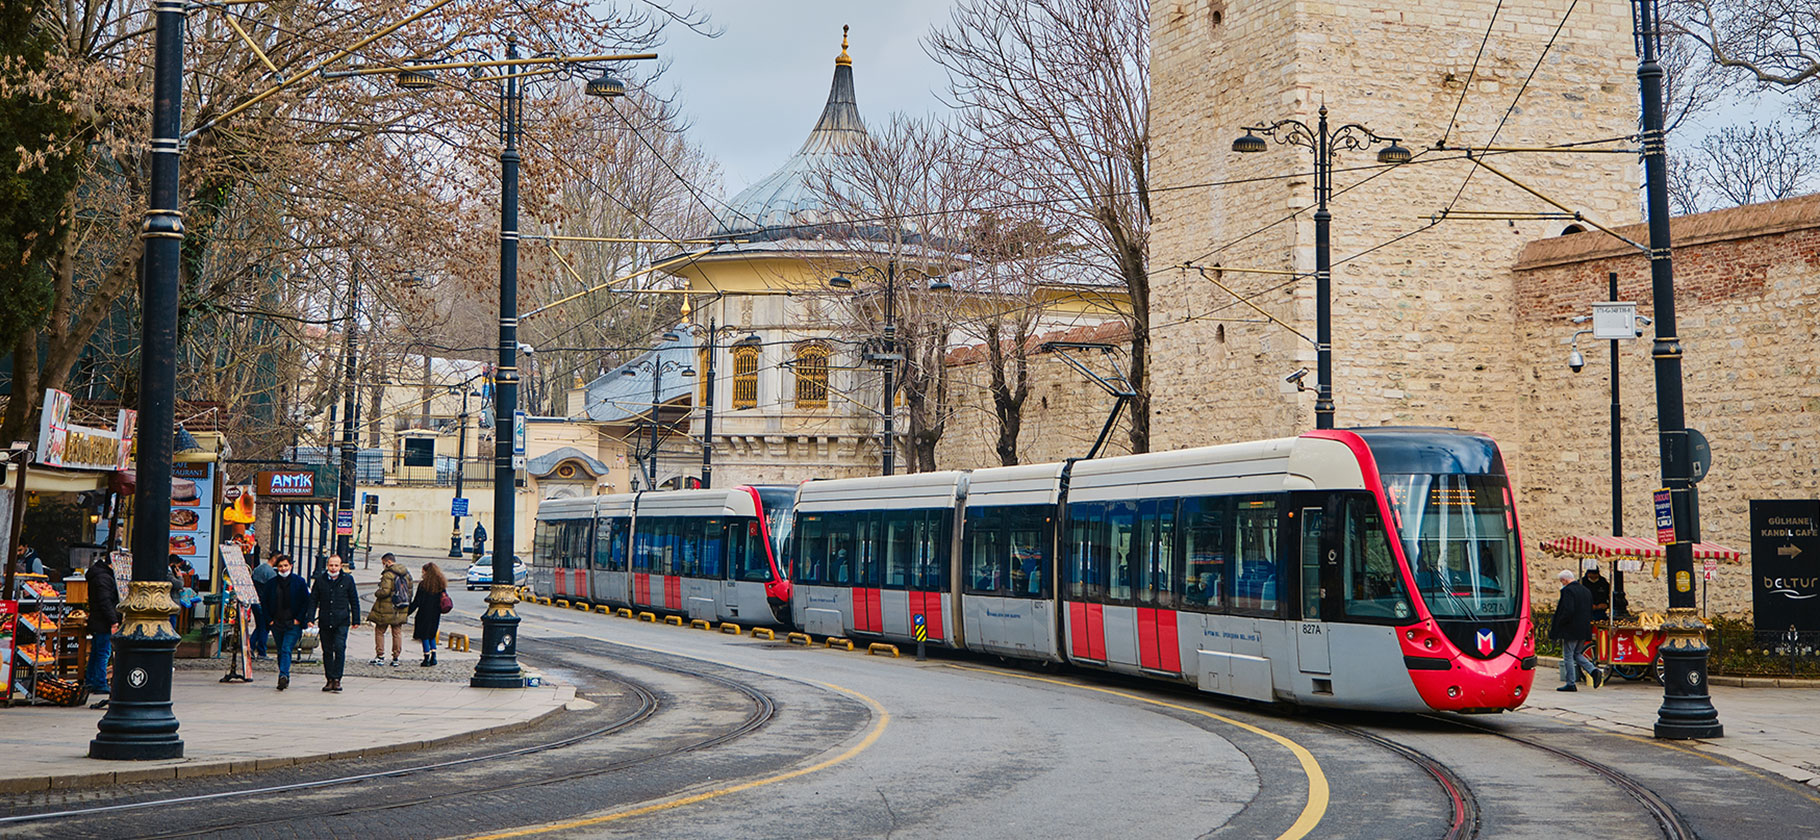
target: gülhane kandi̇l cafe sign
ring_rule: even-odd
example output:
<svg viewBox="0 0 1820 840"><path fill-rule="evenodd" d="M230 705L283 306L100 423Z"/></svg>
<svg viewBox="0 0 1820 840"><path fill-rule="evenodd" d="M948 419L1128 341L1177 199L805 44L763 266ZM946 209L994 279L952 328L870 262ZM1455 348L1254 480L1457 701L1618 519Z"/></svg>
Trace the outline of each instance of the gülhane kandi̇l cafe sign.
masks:
<svg viewBox="0 0 1820 840"><path fill-rule="evenodd" d="M1793 628L1800 631L1820 631L1820 500L1751 500L1752 547L1751 552L1754 624L1760 632L1782 632Z"/></svg>

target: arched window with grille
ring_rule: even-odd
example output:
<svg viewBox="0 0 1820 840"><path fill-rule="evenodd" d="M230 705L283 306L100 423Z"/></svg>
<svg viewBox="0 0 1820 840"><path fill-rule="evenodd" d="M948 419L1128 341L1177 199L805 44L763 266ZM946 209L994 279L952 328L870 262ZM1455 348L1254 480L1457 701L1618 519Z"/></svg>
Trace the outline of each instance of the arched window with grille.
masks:
<svg viewBox="0 0 1820 840"><path fill-rule="evenodd" d="M749 409L758 407L758 372L761 354L759 348L744 346L733 349L733 393L732 400L734 409Z"/></svg>
<svg viewBox="0 0 1820 840"><path fill-rule="evenodd" d="M800 409L825 409L829 403L829 349L820 345L807 345L798 350L794 366L796 379L796 406Z"/></svg>

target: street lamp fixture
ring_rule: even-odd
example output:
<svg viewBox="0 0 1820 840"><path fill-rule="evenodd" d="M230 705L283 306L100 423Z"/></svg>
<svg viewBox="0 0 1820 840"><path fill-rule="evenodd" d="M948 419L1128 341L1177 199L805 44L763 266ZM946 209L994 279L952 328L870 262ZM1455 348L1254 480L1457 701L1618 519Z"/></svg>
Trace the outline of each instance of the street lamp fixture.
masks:
<svg viewBox="0 0 1820 840"><path fill-rule="evenodd" d="M585 86L585 93L590 96L602 98L616 98L625 96L627 91L625 83L610 72L603 72L602 75L588 81Z"/></svg>
<svg viewBox="0 0 1820 840"><path fill-rule="evenodd" d="M407 68L398 72L396 76L396 83L399 88L411 91L423 90L433 87L436 82L434 71Z"/></svg>
<svg viewBox="0 0 1820 840"><path fill-rule="evenodd" d="M1326 106L1322 105L1318 112L1318 121L1315 128L1295 119L1279 120L1271 124L1241 127L1245 133L1231 143L1233 152L1246 154L1262 152L1268 148L1265 138L1310 149L1315 158L1317 210L1314 215L1315 222L1317 361L1315 423L1317 430L1334 428L1334 415L1331 320L1331 256L1329 199L1332 193L1332 169L1336 153L1343 150L1360 150L1382 143L1377 159L1381 163L1394 166L1408 162L1413 155L1394 137L1380 136L1359 124L1346 124L1330 131Z"/></svg>
<svg viewBox="0 0 1820 840"><path fill-rule="evenodd" d="M735 342L735 346L759 346L763 344L763 339L755 332L749 334Z"/></svg>
<svg viewBox="0 0 1820 840"><path fill-rule="evenodd" d="M897 365L904 359L896 347L896 280L899 268L896 259L890 259L883 271L871 266L862 266L857 273L870 272L885 282L884 329L877 353L868 354L867 359L879 364L883 372L883 425L881 447L881 475L892 475L895 471L895 377ZM951 283L917 269L908 269L926 280L930 291L951 291ZM843 274L837 274L826 281L830 287L843 290L853 288L853 279Z"/></svg>

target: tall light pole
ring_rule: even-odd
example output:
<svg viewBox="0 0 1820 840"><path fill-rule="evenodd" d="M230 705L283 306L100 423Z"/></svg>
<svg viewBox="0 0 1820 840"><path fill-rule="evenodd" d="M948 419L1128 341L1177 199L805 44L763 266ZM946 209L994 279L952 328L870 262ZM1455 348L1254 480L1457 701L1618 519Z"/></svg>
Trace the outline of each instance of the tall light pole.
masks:
<svg viewBox="0 0 1820 840"><path fill-rule="evenodd" d="M458 451L455 474L454 499L463 499L466 450L466 428L469 415L468 399L472 392L470 387L465 382L459 388L462 399L458 425ZM461 546L462 540L461 515L452 512L452 541L448 558L462 558Z"/></svg>
<svg viewBox="0 0 1820 840"><path fill-rule="evenodd" d="M717 362L716 358L719 338L724 333L728 335L738 332L740 328L732 325L720 326L714 316L706 327L692 324L683 324L678 327L706 340L704 367L703 400L703 430L701 442L702 462L701 487L706 490L712 488L713 462L713 431L716 390L715 370ZM733 346L759 346L763 341L755 332L735 342ZM685 307L684 316L689 315Z"/></svg>
<svg viewBox="0 0 1820 840"><path fill-rule="evenodd" d="M356 340L359 288L357 263L350 258L347 311L344 329L344 389L339 448L338 499L335 521L334 552L351 568L352 535L358 464L358 398ZM342 532L341 518L347 515L349 525L347 534Z"/></svg>
<svg viewBox="0 0 1820 840"><path fill-rule="evenodd" d="M1410 151L1399 145L1400 138L1379 136L1360 124L1346 124L1330 132L1326 106L1319 107L1317 126L1312 129L1305 123L1293 119L1279 120L1272 124L1242 127L1246 133L1232 143L1232 151L1242 153L1264 152L1268 147L1262 135L1284 143L1308 148L1314 153L1317 208L1315 213L1317 389L1315 420L1316 429L1333 429L1335 410L1332 383L1330 212L1327 205L1332 191L1332 171L1334 155L1339 151L1363 149L1379 143L1387 144L1376 156L1380 163L1395 165L1411 160Z"/></svg>
<svg viewBox="0 0 1820 840"><path fill-rule="evenodd" d="M177 611L166 575L172 469L180 248L184 235L179 199L179 179L185 3L180 0L153 0L155 39L150 185L143 236L139 410L131 573L129 595L120 604L124 619L113 643L116 654L109 705L88 748L90 758L114 760L156 760L182 757L184 749L171 701L174 651L178 641L168 617Z"/></svg>
<svg viewBox="0 0 1820 840"><path fill-rule="evenodd" d="M1668 572L1668 616L1662 627L1665 637L1659 651L1665 667L1664 698L1654 729L1658 739L1720 738L1724 733L1706 686L1709 650L1705 638L1706 626L1696 608L1693 581L1693 545L1700 537L1697 491L1693 483L1692 449L1685 423L1681 362L1683 351L1677 332L1667 176L1666 136L1663 94L1664 71L1658 59L1660 35L1657 0L1633 0L1634 29L1639 61L1637 67L1642 109L1642 141L1653 305L1656 333L1653 349L1662 482L1669 492L1675 541L1664 547Z"/></svg>
<svg viewBox="0 0 1820 840"><path fill-rule="evenodd" d="M1621 427L1620 352L1619 341L1639 338L1642 333L1634 328L1637 323L1649 327L1653 322L1650 317L1635 315L1635 305L1627 303L1628 315L1623 318L1625 330L1618 330L1607 327L1596 329L1582 329L1575 332L1570 343L1569 368L1576 374L1585 367L1585 359L1577 347L1579 337L1590 333L1609 340L1610 381L1609 432L1610 436L1611 510L1613 536L1623 536L1622 432ZM1612 574L1613 593L1610 615L1618 616L1618 606L1625 600L1623 571L1614 567ZM1618 278L1616 272L1608 272L1609 300L1615 304L1618 300ZM1583 315L1572 318L1575 325L1595 321L1595 316Z"/></svg>
<svg viewBox="0 0 1820 840"><path fill-rule="evenodd" d="M851 274L858 276L870 273L884 281L884 322L880 352L865 354L865 359L880 364L882 371L883 383L883 434L881 444L881 475L889 476L895 474L895 376L897 367L905 358L898 350L896 340L897 326L895 302L896 298L897 260L893 258L887 261L885 270L881 272L874 266L863 266ZM952 288L949 284L916 269L905 269L916 273L929 281L931 291L945 291ZM832 288L845 289L853 287L852 277L845 273L832 276L827 282Z"/></svg>
<svg viewBox="0 0 1820 840"><path fill-rule="evenodd" d="M640 369L652 374L652 388L648 429L649 435L649 446L645 460L646 488L654 491L657 486L657 467L659 412L661 405L661 377L667 371L679 371L683 377L694 377L696 373L693 367L670 360L661 360L655 357L630 365L622 371L622 376L635 377ZM674 332L664 333L666 340L674 341L680 338Z"/></svg>
<svg viewBox="0 0 1820 840"><path fill-rule="evenodd" d="M435 86L437 71L463 69L497 71L500 84L501 190L499 347L495 386L495 427L516 421L518 381L517 301L519 172L523 97L521 76L565 75L586 62L655 59L657 54L520 57L515 38L509 37L504 60L420 63L404 67L381 66L322 74L331 77L390 74L404 90L424 90ZM482 653L470 683L474 687L522 688L522 672L516 658L518 617L513 606L517 601L514 572L515 546L515 492L514 437L495 431L494 456L495 521L492 583L482 621ZM585 94L602 98L625 96L627 86L609 72L586 82ZM545 68L525 72L530 65Z"/></svg>

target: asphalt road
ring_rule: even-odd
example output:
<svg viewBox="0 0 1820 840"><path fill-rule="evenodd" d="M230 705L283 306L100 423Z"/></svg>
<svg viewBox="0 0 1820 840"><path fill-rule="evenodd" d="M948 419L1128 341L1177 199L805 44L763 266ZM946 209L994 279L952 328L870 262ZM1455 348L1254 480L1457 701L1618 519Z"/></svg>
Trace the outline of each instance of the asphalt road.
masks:
<svg viewBox="0 0 1820 840"><path fill-rule="evenodd" d="M997 837L1438 838L1449 836L1455 805L1441 785L1413 760L1361 735L1368 732L1408 747L1452 770L1482 838L1670 837L1642 802L1617 783L1538 745L1592 757L1663 798L1698 838L1820 837L1820 798L1807 789L1660 744L1516 718L1303 717L1148 683L1071 672L1047 673L977 658L892 659L529 605L521 607L520 654L553 677L573 682L595 708L567 714L538 731L354 766L318 765L246 779L176 782L2 801L0 813L63 810L139 801L152 807L0 826L0 836L450 837ZM267 787L381 772L402 772L352 783L185 803L165 800L230 786ZM455 592L459 613L477 615L483 594ZM1530 739L1529 745L1460 726L1459 720ZM482 759L434 770L404 772L417 764ZM499 756L567 739L571 744Z"/></svg>

